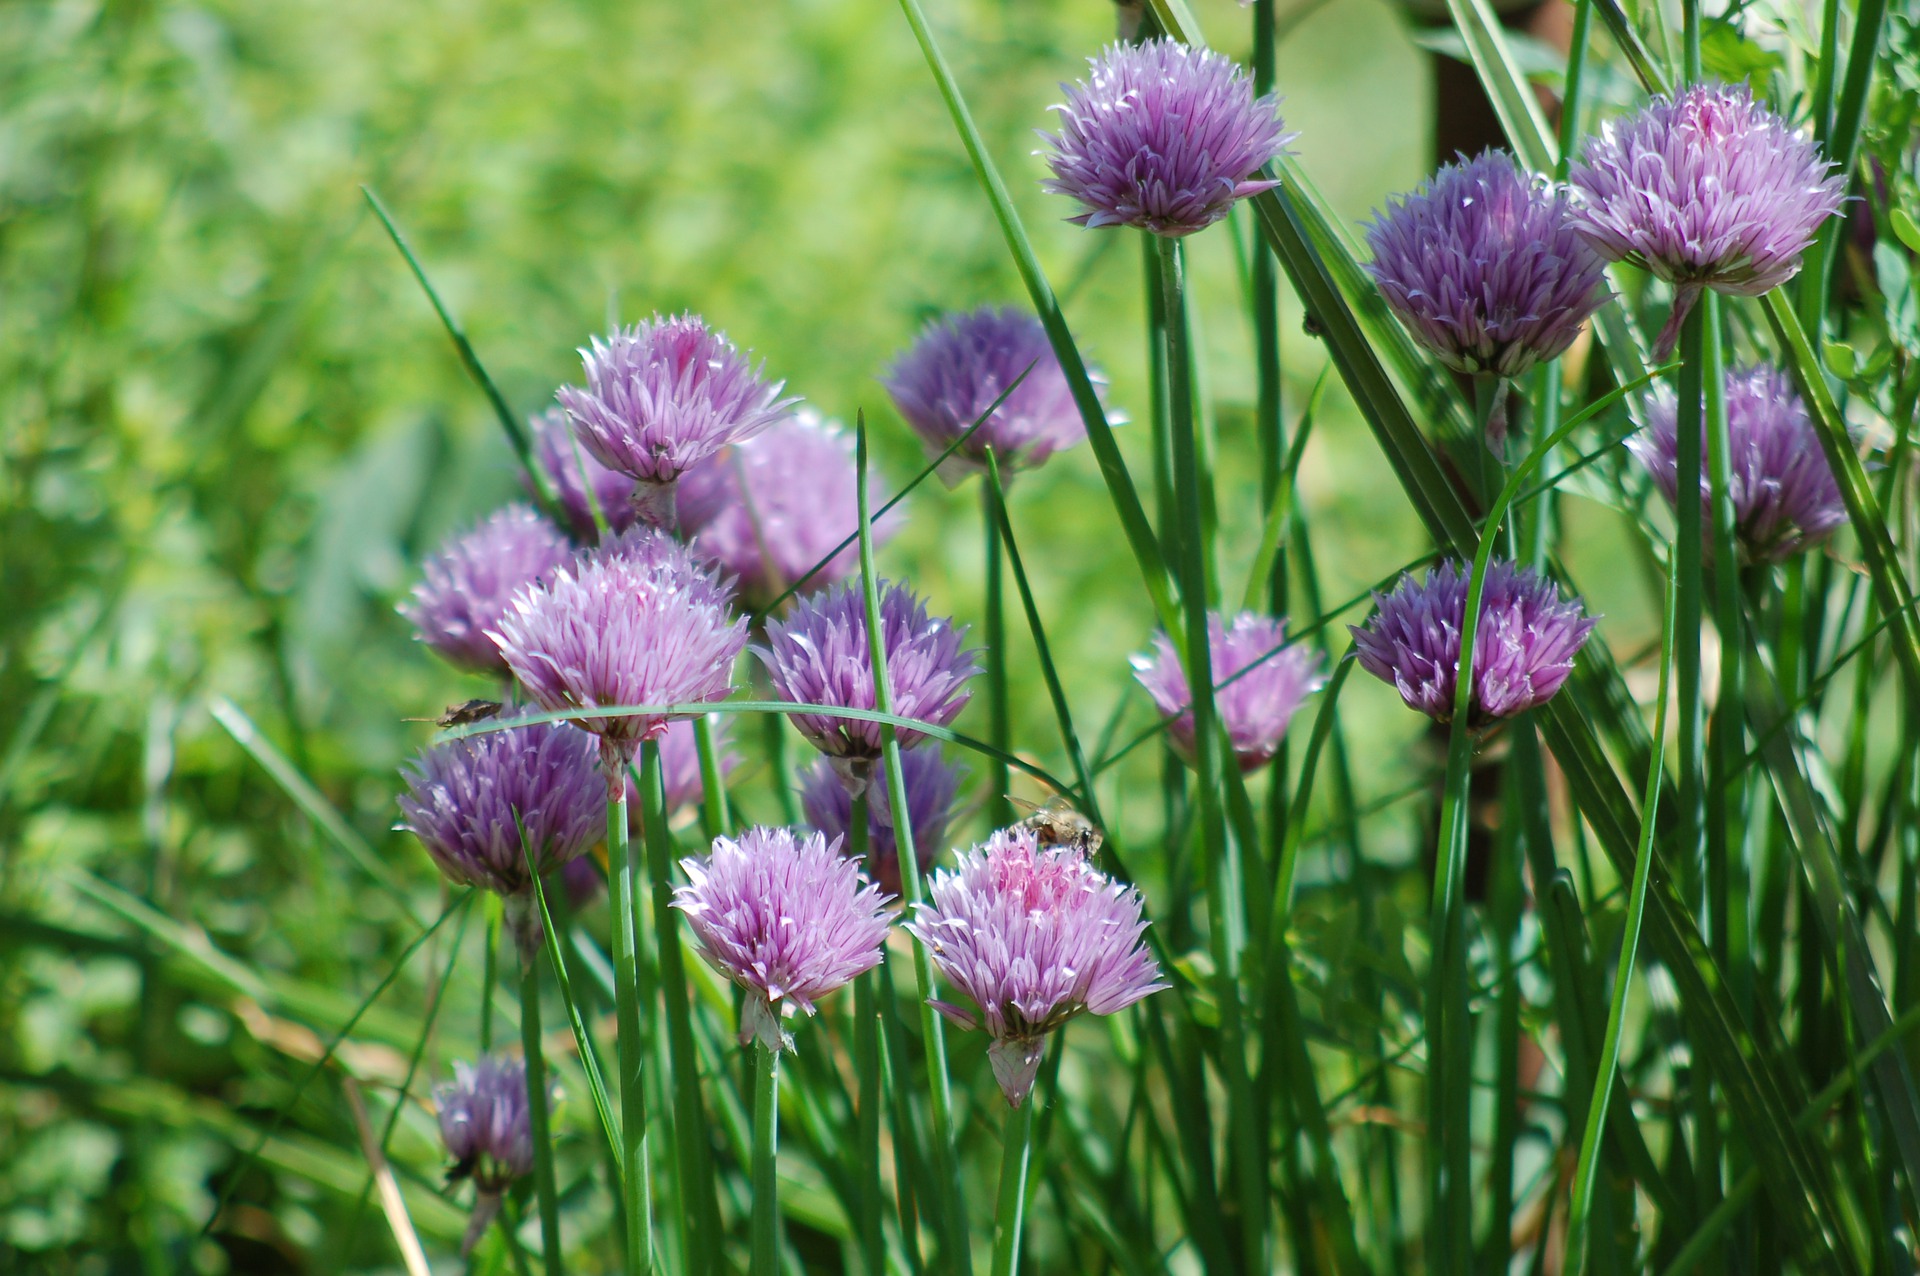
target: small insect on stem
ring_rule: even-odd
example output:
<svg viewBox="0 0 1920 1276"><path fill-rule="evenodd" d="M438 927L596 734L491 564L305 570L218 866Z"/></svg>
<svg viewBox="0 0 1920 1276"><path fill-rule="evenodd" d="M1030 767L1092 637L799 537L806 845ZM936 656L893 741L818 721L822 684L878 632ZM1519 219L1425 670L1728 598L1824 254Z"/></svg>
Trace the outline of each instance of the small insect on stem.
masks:
<svg viewBox="0 0 1920 1276"><path fill-rule="evenodd" d="M482 699L472 699L457 705L449 706L436 718L408 718L403 720L411 722L431 722L441 729L451 729L487 720L499 714L503 706L500 702Z"/></svg>

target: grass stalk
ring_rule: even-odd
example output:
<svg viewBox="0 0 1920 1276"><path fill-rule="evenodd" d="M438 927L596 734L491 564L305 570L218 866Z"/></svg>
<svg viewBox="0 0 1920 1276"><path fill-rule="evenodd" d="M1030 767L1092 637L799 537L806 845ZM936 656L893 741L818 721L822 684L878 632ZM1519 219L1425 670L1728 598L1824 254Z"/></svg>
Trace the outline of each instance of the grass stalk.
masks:
<svg viewBox="0 0 1920 1276"><path fill-rule="evenodd" d="M534 1163L534 1179L541 1224L543 1260L547 1276L564 1276L565 1268L550 1125L549 1090L542 1044L539 968L539 952L522 953L522 976L520 992L521 1027Z"/></svg>
<svg viewBox="0 0 1920 1276"><path fill-rule="evenodd" d="M751 1276L775 1276L779 1269L779 1213L777 1171L779 1051L757 1042L752 1048L755 1056L752 1169Z"/></svg>
<svg viewBox="0 0 1920 1276"><path fill-rule="evenodd" d="M984 669L989 722L988 741L1004 755L1010 748L1010 732L1004 606L1004 580L1000 504L1003 494L996 484L981 483L984 575ZM987 802L991 823L998 828L1013 823L1013 810L1007 795L1010 787L1010 770L1004 761L996 758L989 765L990 790Z"/></svg>
<svg viewBox="0 0 1920 1276"><path fill-rule="evenodd" d="M881 1188L881 1129L883 1117L883 1078L881 1073L876 971L867 971L856 977L854 989L854 1069L858 1087L856 1161L859 1190L859 1236L862 1270L868 1276L886 1276L883 1224L884 1204ZM848 826L846 854L864 865L870 878L875 868L871 862L869 799L864 791L852 800Z"/></svg>
<svg viewBox="0 0 1920 1276"><path fill-rule="evenodd" d="M1017 1276L1027 1200L1034 1109L1038 1101L1037 1094L1030 1094L1026 1103L1009 1107L1005 1121L1003 1151L995 1219L995 1237L991 1271L993 1276Z"/></svg>
<svg viewBox="0 0 1920 1276"><path fill-rule="evenodd" d="M621 1159L626 1242L625 1267L627 1276L641 1276L652 1271L652 1226L644 1042L641 1029L642 995L637 930L641 885L629 842L628 797L623 775L609 780L608 825L609 889L613 926L612 943L615 971L617 1056L621 1114Z"/></svg>

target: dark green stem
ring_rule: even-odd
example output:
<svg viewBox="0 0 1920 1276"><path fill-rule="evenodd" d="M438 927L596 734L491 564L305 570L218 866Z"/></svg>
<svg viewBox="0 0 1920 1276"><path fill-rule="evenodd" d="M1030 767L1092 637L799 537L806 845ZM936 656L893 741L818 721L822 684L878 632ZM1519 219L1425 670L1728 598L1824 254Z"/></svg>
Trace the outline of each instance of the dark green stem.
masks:
<svg viewBox="0 0 1920 1276"><path fill-rule="evenodd" d="M1003 557L995 488L984 481L981 485L985 586L984 649L989 719L988 742L1003 755L1009 751L1010 732L1005 641ZM995 757L989 762L989 791L987 806L993 826L1004 827L1014 822L1013 810L1007 796L1010 788L1010 771L1003 757Z"/></svg>
<svg viewBox="0 0 1920 1276"><path fill-rule="evenodd" d="M522 954L521 1019L526 1084L528 1091L530 1124L534 1155L534 1177L541 1223L543 1257L547 1276L564 1276L565 1270L559 1220L558 1194L552 1153L547 1082L542 1043L538 953Z"/></svg>
<svg viewBox="0 0 1920 1276"><path fill-rule="evenodd" d="M613 917L612 941L616 988L616 1021L620 1099L627 1276L651 1272L652 1240L644 1067L645 1050L640 1021L641 996L636 927L641 889L637 869L630 852L625 776L617 775L611 780L608 814L609 891Z"/></svg>
<svg viewBox="0 0 1920 1276"><path fill-rule="evenodd" d="M1039 1100L1031 1093L1026 1102L1017 1107L1010 1107L1007 1113L996 1216L992 1276L1017 1276L1025 1212L1034 1108Z"/></svg>
<svg viewBox="0 0 1920 1276"><path fill-rule="evenodd" d="M779 1052L757 1043L753 1048L756 1056L753 1121L751 1247L751 1276L775 1276L778 1270L779 1228L776 1164L778 1133L778 1090Z"/></svg>
<svg viewBox="0 0 1920 1276"><path fill-rule="evenodd" d="M855 982L854 1066L858 1087L858 1135L856 1168L860 1190L859 1236L865 1276L886 1276L883 1224L883 1203L880 1168L883 1091L880 1058L876 971L862 972ZM865 792L852 800L847 834L846 855L864 864L868 877L876 877L876 868L871 862L869 803Z"/></svg>

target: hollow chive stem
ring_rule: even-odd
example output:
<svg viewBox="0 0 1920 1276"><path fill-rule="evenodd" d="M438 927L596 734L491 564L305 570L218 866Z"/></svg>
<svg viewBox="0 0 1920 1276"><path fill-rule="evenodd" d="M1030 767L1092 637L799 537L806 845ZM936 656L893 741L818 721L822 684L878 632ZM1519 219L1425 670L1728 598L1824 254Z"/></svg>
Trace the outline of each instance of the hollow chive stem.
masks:
<svg viewBox="0 0 1920 1276"><path fill-rule="evenodd" d="M534 1153L534 1178L541 1225L543 1259L547 1276L564 1276L565 1268L559 1221L558 1194L552 1152L547 1082L542 1043L540 1003L539 955L537 951L522 957L521 1024L531 1135Z"/></svg>
<svg viewBox="0 0 1920 1276"><path fill-rule="evenodd" d="M776 1276L778 1269L779 1210L777 1192L776 1160L778 1136L778 1090L779 1052L756 1043L753 1124L751 1238L751 1276Z"/></svg>
<svg viewBox="0 0 1920 1276"><path fill-rule="evenodd" d="M984 651L989 717L989 743L1002 755L990 761L988 806L992 825L1002 828L1013 821L1013 811L1007 796L1011 774L1004 757L1009 747L1010 734L1005 637L1003 552L996 490L992 484L982 481L981 488L985 578L984 597Z"/></svg>
<svg viewBox="0 0 1920 1276"><path fill-rule="evenodd" d="M645 1047L640 1024L641 997L636 925L640 896L640 880L629 846L627 793L623 777L615 777L609 787L607 835L613 927L617 1047L621 1114L621 1156L623 1177L627 1276L639 1276L652 1270L652 1228L647 1138L648 1119L644 1072Z"/></svg>
<svg viewBox="0 0 1920 1276"><path fill-rule="evenodd" d="M1003 1153L996 1210L992 1276L1016 1276L1019 1266L1030 1159L1033 1114L1038 1098L1030 1094L1026 1102L1017 1107L1009 1107L1005 1125Z"/></svg>
<svg viewBox="0 0 1920 1276"><path fill-rule="evenodd" d="M869 971L857 976L854 988L855 1017L854 1062L858 1088L857 1118L858 1130L859 1235L863 1269L867 1276L886 1276L880 1162L883 1093L876 984L879 972ZM876 875L871 860L868 796L863 792L851 802L846 853L861 862L870 878Z"/></svg>

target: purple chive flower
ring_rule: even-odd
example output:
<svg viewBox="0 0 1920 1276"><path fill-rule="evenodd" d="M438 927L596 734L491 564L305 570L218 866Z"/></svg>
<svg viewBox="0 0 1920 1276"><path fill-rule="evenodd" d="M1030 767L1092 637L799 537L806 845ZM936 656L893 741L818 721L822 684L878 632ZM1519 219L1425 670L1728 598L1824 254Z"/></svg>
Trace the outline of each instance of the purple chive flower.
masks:
<svg viewBox="0 0 1920 1276"><path fill-rule="evenodd" d="M1728 370L1725 381L1731 492L1740 547L1749 562L1778 562L1822 541L1848 520L1837 484L1806 409L1785 372L1768 366ZM1663 390L1648 403L1649 430L1627 445L1650 473L1670 504L1678 502L1678 403L1673 393ZM1703 465L1700 499L1710 506L1712 485Z"/></svg>
<svg viewBox="0 0 1920 1276"><path fill-rule="evenodd" d="M581 543L594 544L600 535L593 515L595 504L610 533L618 534L632 525L636 517L633 504L635 480L603 465L580 444L563 410L554 408L530 419L536 463L552 482L572 536Z"/></svg>
<svg viewBox="0 0 1920 1276"><path fill-rule="evenodd" d="M1475 159L1445 166L1413 193L1394 198L1367 231L1373 260L1368 269L1393 312L1416 341L1457 372L1513 378L1567 350L1588 318L1610 295L1604 284L1604 262L1572 227L1566 195L1530 178L1507 153L1491 149Z"/></svg>
<svg viewBox="0 0 1920 1276"><path fill-rule="evenodd" d="M1550 700L1569 676L1575 656L1595 626L1579 600L1563 600L1553 582L1531 569L1494 561L1487 569L1475 645L1469 727L1479 730ZM1350 626L1359 663L1371 674L1397 687L1406 704L1445 724L1452 719L1469 573L1453 562L1443 562L1418 583L1408 572L1389 595L1375 594L1376 612L1363 626Z"/></svg>
<svg viewBox="0 0 1920 1276"><path fill-rule="evenodd" d="M922 874L928 871L945 838L963 769L948 762L936 746L903 751L901 761L916 861ZM802 773L801 803L807 822L830 839L847 839L850 830L853 800L829 761L819 758ZM895 821L891 807L890 786L877 774L868 790L869 859L866 868L889 894L899 895L902 889ZM847 841L841 841L843 851L851 851Z"/></svg>
<svg viewBox="0 0 1920 1276"><path fill-rule="evenodd" d="M553 577L518 594L492 634L512 671L534 701L549 711L646 704L661 705L718 701L730 692L732 667L746 640L746 623L730 614L728 591L661 532L636 529ZM583 719L579 725L600 737L602 767L610 785L618 781L641 740L660 738L671 720L663 714Z"/></svg>
<svg viewBox="0 0 1920 1276"><path fill-rule="evenodd" d="M524 956L531 953L541 934L521 832L543 876L580 856L599 840L605 825L605 786L598 774L594 738L572 726L536 723L457 739L428 749L402 771L409 787L397 800L405 820L398 826L415 834L443 873L453 882L489 889L506 899L508 922Z"/></svg>
<svg viewBox="0 0 1920 1276"><path fill-rule="evenodd" d="M467 532L456 536L423 562L423 580L398 610L415 627L415 637L453 664L476 672L495 673L506 671L499 650L486 633L501 617L514 594L529 582L541 579L570 560L574 551L565 538L529 506L514 504L497 511Z"/></svg>
<svg viewBox="0 0 1920 1276"><path fill-rule="evenodd" d="M1217 614L1209 613L1209 646L1217 710L1242 771L1251 771L1270 761L1302 701L1325 684L1319 655L1303 647L1286 645L1285 622L1253 612L1242 612L1226 628ZM1166 721L1169 739L1176 752L1191 763L1196 753L1190 693L1186 672L1170 641L1161 633L1155 636L1153 652L1133 657L1137 677Z"/></svg>
<svg viewBox="0 0 1920 1276"><path fill-rule="evenodd" d="M1146 928L1139 892L1096 871L1078 846L1040 847L1032 831L1018 826L998 831L961 858L957 868L936 873L908 929L926 948L941 973L972 1003L973 1009L934 1002L947 1017L965 1028L984 1027L994 1039L988 1053L997 1080L1011 1105L1020 1106L1030 1092L1048 1033L1082 1011L1109 1015L1169 986L1141 941Z"/></svg>
<svg viewBox="0 0 1920 1276"><path fill-rule="evenodd" d="M675 890L674 906L683 910L708 962L747 991L739 1032L743 1044L756 1039L769 1052L792 1048L783 1021L798 1010L813 1015L819 999L880 963L890 921L887 897L819 833L798 839L790 829L755 827L735 838L715 838L710 856L680 861L689 882Z"/></svg>
<svg viewBox="0 0 1920 1276"><path fill-rule="evenodd" d="M930 456L937 456L964 435L967 439L942 470L950 483L984 468L990 446L1005 473L1038 467L1056 451L1073 446L1085 438L1085 425L1042 324L1036 316L1011 307L987 307L934 319L888 369L882 380L901 415L920 437ZM995 409L985 425L967 434L990 407ZM1106 380L1095 368L1088 371L1097 387Z"/></svg>
<svg viewBox="0 0 1920 1276"><path fill-rule="evenodd" d="M1785 120L1754 100L1745 86L1697 84L1672 97L1658 97L1633 116L1609 122L1586 142L1581 159L1571 168L1574 225L1605 258L1633 262L1676 287L1673 313L1655 346L1663 358L1703 288L1744 296L1761 295L1791 278L1821 223L1841 208L1845 184L1812 141L1797 134Z"/></svg>
<svg viewBox="0 0 1920 1276"><path fill-rule="evenodd" d="M1284 132L1272 94L1256 99L1248 75L1225 56L1161 38L1138 44L1115 44L1091 60L1089 80L1066 86L1067 103L1053 107L1060 117L1059 134L1040 133L1054 150L1045 157L1054 177L1042 184L1047 191L1072 197L1088 210L1068 220L1090 228L1127 224L1170 237L1191 234L1225 217L1233 201L1278 186L1278 181L1254 178L1297 135Z"/></svg>
<svg viewBox="0 0 1920 1276"><path fill-rule="evenodd" d="M444 1145L454 1163L447 1172L448 1183L470 1178L476 1187L476 1199L461 1250L466 1256L484 1234L513 1182L531 1172L534 1161L529 1097L524 1060L494 1055L481 1057L476 1064L455 1063L455 1081L434 1089L434 1098Z"/></svg>
<svg viewBox="0 0 1920 1276"><path fill-rule="evenodd" d="M564 387L557 394L584 448L605 466L637 481L633 501L640 519L664 526L673 518L672 486L681 474L725 446L749 438L773 424L795 400L779 397L783 382L767 382L730 341L695 315L687 314L622 328L582 352L588 388Z"/></svg>
<svg viewBox="0 0 1920 1276"><path fill-rule="evenodd" d="M768 620L766 648L754 648L781 699L804 704L871 710L876 708L865 605L858 581L843 584L816 598L801 598L789 618ZM924 604L903 586L879 582L882 640L890 681L892 713L944 727L956 717L969 698L967 681L980 671L973 650L962 648L965 631L946 618L929 617ZM828 757L852 793L861 792L881 751L882 732L877 722L799 713L791 719L796 728ZM910 748L926 738L922 732L904 729L897 731L900 746Z"/></svg>
<svg viewBox="0 0 1920 1276"><path fill-rule="evenodd" d="M696 466L683 477L676 492L680 525L696 550L736 578L743 600L763 609L858 530L858 492L853 437L804 408L753 439L729 448ZM840 550L800 587L800 593L818 592L858 571L859 551L856 543ZM899 518L890 517L875 524L876 542L898 530ZM871 470L868 479L870 503L876 510L885 498Z"/></svg>

